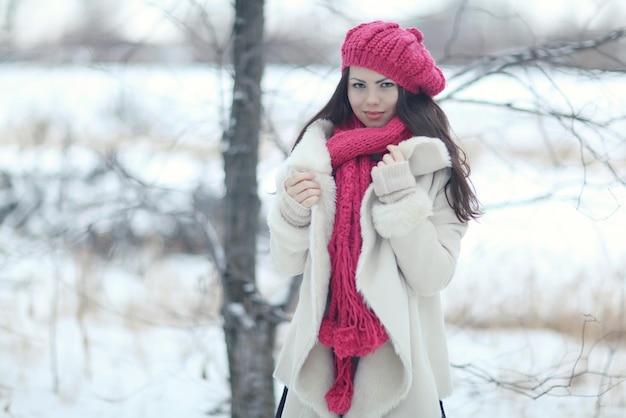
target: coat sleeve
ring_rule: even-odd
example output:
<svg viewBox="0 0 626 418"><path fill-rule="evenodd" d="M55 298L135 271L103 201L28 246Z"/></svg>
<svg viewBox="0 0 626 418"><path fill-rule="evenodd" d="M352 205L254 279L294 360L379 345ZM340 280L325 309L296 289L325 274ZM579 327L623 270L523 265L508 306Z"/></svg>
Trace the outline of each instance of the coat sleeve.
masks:
<svg viewBox="0 0 626 418"><path fill-rule="evenodd" d="M384 238L388 239L396 257L397 264L410 287L420 296L429 296L437 293L447 286L453 276L460 251L460 242L467 228L467 223L458 220L452 207L448 204L444 189L449 175L449 169L442 169L429 176L421 176L417 179L416 192L396 202L388 204L376 202L371 210L376 231Z"/></svg>
<svg viewBox="0 0 626 418"><path fill-rule="evenodd" d="M280 207L281 201L284 197L284 183L288 175L288 169L284 167L279 172L276 179L277 185L276 189L277 191L269 209L267 217L267 221L270 233L270 253L275 266L283 273L287 275L296 275L303 272L306 259L309 247L309 234L310 224L303 226L296 226L286 220L281 212Z"/></svg>
<svg viewBox="0 0 626 418"><path fill-rule="evenodd" d="M270 233L270 253L275 266L283 273L289 275L296 275L302 273L308 258L314 253L324 248L333 224L335 206L335 187L332 171L330 156L325 145L327 137L332 133L333 127L332 122L325 120L318 120L308 128L299 143L277 171L276 178L276 195L269 208L267 220ZM300 226L296 223L288 221L283 215L280 208L284 193L284 184L287 178L294 170L301 171L311 171L316 173L315 181L320 182L321 192L320 201L311 208L311 219L309 224Z"/></svg>

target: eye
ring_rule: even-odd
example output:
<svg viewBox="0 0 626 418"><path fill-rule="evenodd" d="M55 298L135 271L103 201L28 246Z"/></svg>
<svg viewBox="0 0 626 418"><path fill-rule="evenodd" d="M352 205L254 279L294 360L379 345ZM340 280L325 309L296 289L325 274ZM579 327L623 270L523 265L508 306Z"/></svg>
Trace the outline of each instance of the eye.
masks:
<svg viewBox="0 0 626 418"><path fill-rule="evenodd" d="M386 82L381 83L381 87L384 88L390 88L395 86L395 83L394 83L390 81L386 81Z"/></svg>
<svg viewBox="0 0 626 418"><path fill-rule="evenodd" d="M354 82L353 84L352 82L352 87L358 89L362 89L366 87L366 85L364 83L360 82Z"/></svg>

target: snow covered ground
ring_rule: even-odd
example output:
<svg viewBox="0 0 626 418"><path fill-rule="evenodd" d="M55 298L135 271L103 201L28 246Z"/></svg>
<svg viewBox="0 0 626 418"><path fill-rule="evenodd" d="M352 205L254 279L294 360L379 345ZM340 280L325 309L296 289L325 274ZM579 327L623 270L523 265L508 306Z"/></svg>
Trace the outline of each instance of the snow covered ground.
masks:
<svg viewBox="0 0 626 418"><path fill-rule="evenodd" d="M0 164L2 209L12 202L31 215L26 226L14 211L5 216L0 231L0 417L228 417L229 405L228 371L219 315L220 285L210 262L204 254L162 253L152 247L133 252L113 246L106 260L84 249L87 228L102 233L112 228L111 219L126 216L137 237L156 229L171 231L170 221L145 210L126 210L138 199L146 199L162 212L190 211L193 192L204 188L219 197L222 178L219 141L230 97L230 81L225 71L200 67L39 67L27 63L0 66ZM471 227L465 239L456 277L444 294L457 392L445 404L450 417L501 416L623 417L626 413L626 248L622 242L626 227L626 192L602 163L611 162L623 177L626 155L623 137L624 120L613 120L625 107L626 81L573 73L554 74L554 82L531 72L478 84L454 98L498 101L526 108L568 109L604 123L588 127L565 119L562 124L539 121L536 116L505 111L489 105L449 100L443 102L455 131L471 158L474 183L488 213ZM335 68L269 68L265 78L265 105L273 131L263 137L259 170L261 200L270 199L272 169L282 157L276 142L288 147L302 122L327 98L338 78ZM265 242L260 239L258 280L261 292L274 303L285 297L289 279L278 275L269 262ZM598 152L600 164L585 154L586 170L580 163L580 145L566 132L571 127ZM141 195L126 178L102 162L116 162L151 191ZM452 79L449 92L463 81Z"/></svg>

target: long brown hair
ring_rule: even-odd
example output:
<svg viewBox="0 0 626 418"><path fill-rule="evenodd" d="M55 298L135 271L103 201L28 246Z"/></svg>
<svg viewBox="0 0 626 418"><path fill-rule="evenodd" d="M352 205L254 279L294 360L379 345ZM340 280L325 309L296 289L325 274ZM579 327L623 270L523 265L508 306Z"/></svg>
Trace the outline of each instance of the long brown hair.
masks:
<svg viewBox="0 0 626 418"><path fill-rule="evenodd" d="M440 139L445 145L449 154L451 163L451 176L445 187L446 198L460 221L464 222L480 217L482 212L469 177L471 171L467 161L466 152L452 139L448 118L439 105L430 97L424 94L415 94L399 86L399 95L396 110L399 117L415 136L426 136ZM341 125L349 121L353 114L347 95L349 68L346 68L333 94L325 106L305 124L297 138L294 148L302 138L306 130L311 124L320 119L328 119L336 126Z"/></svg>

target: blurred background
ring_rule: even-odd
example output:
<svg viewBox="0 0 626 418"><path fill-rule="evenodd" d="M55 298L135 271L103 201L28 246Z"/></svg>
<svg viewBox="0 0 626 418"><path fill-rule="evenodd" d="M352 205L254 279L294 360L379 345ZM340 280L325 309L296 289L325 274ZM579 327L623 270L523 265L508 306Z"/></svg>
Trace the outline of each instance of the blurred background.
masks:
<svg viewBox="0 0 626 418"><path fill-rule="evenodd" d="M230 417L229 371L221 317L222 292L219 259L224 191L223 134L228 125L232 95L234 2L223 0L0 0L0 417ZM470 161L473 182L486 213L465 236L457 273L444 295L456 392L445 404L451 417L508 416L624 417L626 413L626 209L626 4L620 0L489 0L403 1L266 0L262 126L258 167L260 207L256 282L260 296L272 306L287 306L298 283L277 273L268 258L265 212L273 189L273 169L284 159L303 123L325 103L339 79L340 47L346 30L361 22L382 18L421 29L426 45L448 78L448 86L438 99ZM278 328L275 350L280 348L284 324Z"/></svg>

